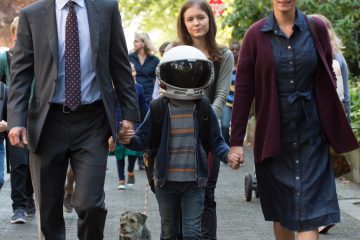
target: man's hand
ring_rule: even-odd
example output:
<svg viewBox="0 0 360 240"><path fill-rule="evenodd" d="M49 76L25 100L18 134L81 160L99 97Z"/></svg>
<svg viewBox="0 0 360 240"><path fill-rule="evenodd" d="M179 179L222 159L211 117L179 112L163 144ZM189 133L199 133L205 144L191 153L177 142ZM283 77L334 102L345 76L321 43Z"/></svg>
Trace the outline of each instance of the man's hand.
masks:
<svg viewBox="0 0 360 240"><path fill-rule="evenodd" d="M8 135L10 143L15 146L22 148L25 148L28 143L27 138L27 132L26 128L22 127L13 127L15 128L11 128Z"/></svg>
<svg viewBox="0 0 360 240"><path fill-rule="evenodd" d="M135 135L133 122L124 120L121 123L121 129L118 135L118 140L119 138L120 143L125 144L126 144L130 143L131 139ZM127 122L124 122L125 121Z"/></svg>

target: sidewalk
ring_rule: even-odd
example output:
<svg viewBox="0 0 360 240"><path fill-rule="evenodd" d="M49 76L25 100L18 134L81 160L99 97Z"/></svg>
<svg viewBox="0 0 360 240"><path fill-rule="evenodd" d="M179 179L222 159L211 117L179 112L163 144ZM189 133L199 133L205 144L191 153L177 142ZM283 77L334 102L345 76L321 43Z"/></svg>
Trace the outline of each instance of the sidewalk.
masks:
<svg viewBox="0 0 360 240"><path fill-rule="evenodd" d="M241 239L262 240L274 240L272 228L272 224L264 221L260 206L259 200L253 196L252 202L247 202L244 198L244 180L245 174L253 172L253 161L250 154L247 150L246 155L248 157L244 166L238 171L231 170L228 166L221 164L221 168L216 193L218 220L218 240L237 240ZM144 212L145 188L145 171L135 170L136 180L136 184L130 189L123 191L117 190L117 176L116 163L114 157L109 157L108 164L109 171L107 173L105 185L106 199L105 199L108 212L105 228L105 240L113 240L118 239L118 232L119 218L122 213L127 210L140 212ZM320 239L329 240L360 240L360 204L356 205L352 203L360 202L360 186L340 179L337 182L337 186L340 204L342 211L340 224L331 229L327 235L322 235ZM0 239L9 240L31 240L36 239L37 235L35 218L28 218L26 224L20 225L10 224L11 209L10 188L10 183L8 179L0 193ZM160 219L156 200L154 195L149 189L148 193L149 197L147 208L148 219L147 223L152 235L152 239L159 239L160 231ZM74 212L69 214L65 214L65 218L67 231L67 239L72 240L76 240L77 217Z"/></svg>

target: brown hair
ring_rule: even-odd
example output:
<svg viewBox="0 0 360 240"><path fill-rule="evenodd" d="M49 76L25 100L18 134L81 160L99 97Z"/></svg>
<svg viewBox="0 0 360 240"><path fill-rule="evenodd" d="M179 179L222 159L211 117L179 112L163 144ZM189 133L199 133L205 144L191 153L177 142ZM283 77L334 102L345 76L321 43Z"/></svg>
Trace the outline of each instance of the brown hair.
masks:
<svg viewBox="0 0 360 240"><path fill-rule="evenodd" d="M179 40L181 44L189 45L193 45L192 39L187 29L185 23L184 14L190 7L197 6L206 13L209 19L209 30L205 36L206 40L207 48L209 52L211 60L215 62L220 61L221 57L220 50L223 48L217 44L216 39L217 28L214 15L210 6L207 1L201 0L187 0L182 6L179 13L177 21L177 32Z"/></svg>

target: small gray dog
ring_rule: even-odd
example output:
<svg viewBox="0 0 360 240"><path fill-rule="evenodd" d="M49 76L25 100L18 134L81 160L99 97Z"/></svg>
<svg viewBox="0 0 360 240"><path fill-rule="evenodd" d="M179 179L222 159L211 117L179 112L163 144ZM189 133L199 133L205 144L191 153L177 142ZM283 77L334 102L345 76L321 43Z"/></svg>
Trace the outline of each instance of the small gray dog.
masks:
<svg viewBox="0 0 360 240"><path fill-rule="evenodd" d="M121 215L120 219L119 240L151 240L151 236L149 231L146 226L146 222L147 216L141 213L136 213L129 211L127 211Z"/></svg>

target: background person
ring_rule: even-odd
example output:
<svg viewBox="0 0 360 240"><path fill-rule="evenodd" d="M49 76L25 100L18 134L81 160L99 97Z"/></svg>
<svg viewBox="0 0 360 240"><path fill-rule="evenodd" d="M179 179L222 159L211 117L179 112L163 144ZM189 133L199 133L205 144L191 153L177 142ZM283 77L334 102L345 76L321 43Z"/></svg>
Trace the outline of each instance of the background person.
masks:
<svg viewBox="0 0 360 240"><path fill-rule="evenodd" d="M144 95L147 102L149 103L152 98L152 93L153 95L155 80L156 82L155 70L160 60L153 54L156 50L153 45L147 33L143 32L144 33L135 33L134 40L134 52L129 54L129 58L130 62L134 64L137 73L136 78L136 82L143 86ZM144 161L141 155L138 159L139 170L145 170ZM141 112L141 119L144 119L146 112Z"/></svg>
<svg viewBox="0 0 360 240"><path fill-rule="evenodd" d="M40 207L41 229L45 239L65 240L65 225L63 215L64 184L69 161L74 172L76 185L71 202L78 216L78 238L90 240L102 239L107 211L104 200L104 185L108 147L108 140L111 134L116 136L114 107L116 100L123 106L123 126L133 129L133 121L139 121L138 108L133 79L131 73L127 50L117 1L54 0L45 0L36 2L20 10L18 33L11 68L11 83L9 88L8 109L8 118L9 138L12 145L30 148L30 165L37 202Z"/></svg>
<svg viewBox="0 0 360 240"><path fill-rule="evenodd" d="M13 213L10 219L11 223L26 223L26 216L31 216L35 215L35 208L33 196L33 188L31 183L31 179L29 167L29 151L25 148L21 148L7 144L7 155L9 159L10 167L11 198L13 203L12 204ZM9 85L10 81L10 66L13 54L13 47L2 53L0 59L0 79L4 79L4 84ZM16 36L19 19L19 17L15 17L10 27L11 36L15 44L16 40ZM5 131L0 134L5 137L7 125L6 119L0 122L1 130ZM1 156L3 160L4 155L3 140L2 142L2 154ZM6 105L4 115L6 118Z"/></svg>
<svg viewBox="0 0 360 240"><path fill-rule="evenodd" d="M229 137L230 139L229 130L230 124L231 114L234 98L235 85L236 73L236 65L240 48L240 43L236 42L232 42L230 45L230 51L232 52L234 60L234 67L230 80L230 86L229 93L226 99L226 103L224 107L223 111L221 115L221 128L222 134L226 143L229 144Z"/></svg>
<svg viewBox="0 0 360 240"><path fill-rule="evenodd" d="M324 22L328 30L333 53L333 63L332 65L336 76L337 82L337 90L339 97L343 104L349 121L350 121L350 93L348 80L349 74L348 66L345 59L343 55L343 50L345 47L333 28L331 22L325 16L318 14L314 14L310 16L319 18Z"/></svg>
<svg viewBox="0 0 360 240"><path fill-rule="evenodd" d="M319 240L318 227L340 222L340 213L335 186L334 176L328 152L330 144L337 152L344 152L358 148L358 144L349 125L336 92L334 75L331 69L332 59L332 51L327 29L321 20L313 18L317 33L317 37L311 32L304 14L296 8L296 0L281 1L273 0L273 13L250 27L243 41L237 66L237 74L235 88L235 96L231 124L231 152L240 153L244 159L243 144L250 107L255 97L255 107L256 125L254 151L256 174L260 200L265 220L273 222L275 239L280 240L293 240L297 231L297 238L303 240ZM334 125L339 129L334 131Z"/></svg>
<svg viewBox="0 0 360 240"><path fill-rule="evenodd" d="M160 92L160 88L158 80L157 79L155 80L154 89L152 95L152 99L155 99L159 97ZM162 57L165 51L167 46L171 43L170 41L166 41L162 43L159 48L159 52L161 57Z"/></svg>
<svg viewBox="0 0 360 240"><path fill-rule="evenodd" d="M234 65L234 59L231 51L226 48L219 45L216 40L217 27L213 13L207 1L201 0L189 0L184 2L178 15L177 26L177 31L180 44L190 45L197 48L204 53L207 58L213 62L215 71L214 81L206 91L207 98L209 98L217 118L219 119L223 110L229 90L231 76ZM214 160L211 154L209 156L209 177L205 192L205 203L203 215L202 226L203 239L216 239L217 220L216 213L215 191L220 165L220 161Z"/></svg>
<svg viewBox="0 0 360 240"><path fill-rule="evenodd" d="M114 143L112 137L109 141L110 146L110 150L115 150L115 154L119 179L117 189L120 190L124 190L128 187L134 186L135 182L135 176L134 169L136 158L143 156L143 152L140 152L128 149L118 142ZM149 108L148 103L147 103L143 92L143 88L141 84L136 83L136 72L134 64L131 63L132 76L133 76L135 82L135 86L138 102L139 107L142 111L147 113ZM121 112L121 106L117 105L116 104L116 108L117 126L120 130L120 123L122 119ZM127 175L127 182L125 179L125 173L124 175L125 167L125 160L126 156L128 160ZM135 124L135 130L139 126L140 122Z"/></svg>
<svg viewBox="0 0 360 240"><path fill-rule="evenodd" d="M134 64L137 73L136 78L136 82L142 85L144 90L144 94L148 103L152 99L152 95L156 78L155 73L156 68L159 63L159 59L154 55L155 49L147 33L135 33L134 42L134 52L129 54L129 58L130 62Z"/></svg>

